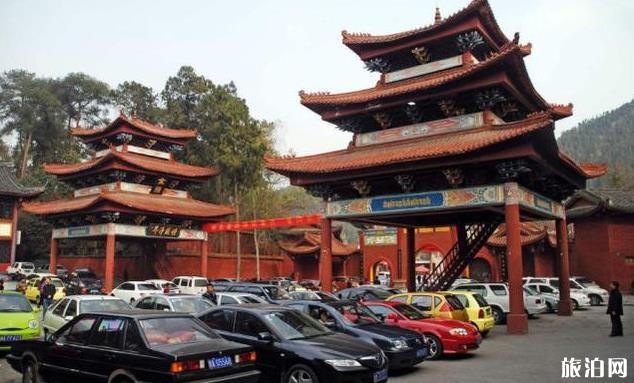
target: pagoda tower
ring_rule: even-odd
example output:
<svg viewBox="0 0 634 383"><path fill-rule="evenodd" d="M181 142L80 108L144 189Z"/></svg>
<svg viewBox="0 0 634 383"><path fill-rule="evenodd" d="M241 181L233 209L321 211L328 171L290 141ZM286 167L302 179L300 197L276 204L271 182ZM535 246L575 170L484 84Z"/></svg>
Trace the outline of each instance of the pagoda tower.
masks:
<svg viewBox="0 0 634 383"><path fill-rule="evenodd" d="M428 279L432 290L446 289L464 270L500 223L506 222L508 243L507 254L511 310L508 316L509 333L525 333L528 327L522 299L522 271L520 220L557 220L559 271L562 277L560 314L569 314L567 235L565 213L561 201L578 189L585 188L586 180L605 174L605 165L578 164L559 150L554 133L555 121L572 115L572 105L551 104L543 99L532 85L524 63L525 57L531 54L531 44L520 44L518 32L510 39L501 31L486 0L474 0L465 8L443 19L437 8L433 24L417 29L386 35L342 32L343 44L361 59L366 69L379 75L374 87L337 94L298 92L302 104L339 129L352 134L352 140L346 149L311 156L267 158L267 168L289 177L291 184L301 186L326 202L326 219L399 227L405 235L400 235L398 267L392 271L393 279L411 291L415 289L415 228L420 227L457 225L457 241ZM331 251L328 236L323 236L320 263L322 286L329 286L332 275Z"/></svg>
<svg viewBox="0 0 634 383"><path fill-rule="evenodd" d="M207 276L207 234L199 228L203 223L219 221L234 213L233 207L217 205L193 199L187 190L189 186L201 183L220 173L218 169L194 166L179 162L174 159L174 153L181 150L187 141L198 136L195 130L171 129L122 114L105 127L100 129L73 129L71 133L82 140L94 153L90 159L81 163L65 164L44 164L44 170L75 188L72 198L46 202L30 202L23 205L25 211L42 216L54 226L51 241L50 265L54 268L57 263L59 240L93 237L105 237L104 288L109 292L113 287L116 262L115 258L116 238L120 236L136 238L141 241L193 240L201 242L201 276Z"/></svg>

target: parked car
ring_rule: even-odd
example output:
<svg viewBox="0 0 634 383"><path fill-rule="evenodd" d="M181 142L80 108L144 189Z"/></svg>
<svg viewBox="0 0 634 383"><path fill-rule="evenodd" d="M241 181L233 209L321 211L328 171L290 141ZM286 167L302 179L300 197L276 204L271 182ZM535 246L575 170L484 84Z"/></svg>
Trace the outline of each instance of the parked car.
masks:
<svg viewBox="0 0 634 383"><path fill-rule="evenodd" d="M570 282L574 281L575 287L581 287L581 292L587 295L591 302L591 305L596 305L607 304L609 297L608 291L602 288L597 284L593 281L585 277L572 277Z"/></svg>
<svg viewBox="0 0 634 383"><path fill-rule="evenodd" d="M282 289L277 286L269 284L249 283L215 283L214 287L217 292L236 292L253 294L263 299L269 303L275 303L280 300L288 299L287 293Z"/></svg>
<svg viewBox="0 0 634 383"><path fill-rule="evenodd" d="M476 280L468 278L458 278L452 283L451 288L466 283L470 283L477 282Z"/></svg>
<svg viewBox="0 0 634 383"><path fill-rule="evenodd" d="M162 279L150 279L144 281L155 285L159 289L163 290L166 283L169 287L169 292L172 293L177 294L181 293L181 291L180 287L171 281L166 280Z"/></svg>
<svg viewBox="0 0 634 383"><path fill-rule="evenodd" d="M26 341L14 346L6 359L14 369L23 374L23 382L34 382L53 377L62 381L143 382L197 382L256 383L260 374L255 368L255 353L251 347L224 340L201 322L187 314L135 310L131 311L81 314L46 339Z"/></svg>
<svg viewBox="0 0 634 383"><path fill-rule="evenodd" d="M350 299L359 301L363 301L384 300L393 295L392 293L383 289L373 286L363 287L349 288L338 291L335 295L341 299Z"/></svg>
<svg viewBox="0 0 634 383"><path fill-rule="evenodd" d="M429 355L429 349L424 336L412 331L386 325L367 308L360 303L352 300L341 300L328 302L318 301L288 301L283 304L295 308L317 320L333 331L344 333L366 342L375 344L385 353L389 361L389 369L398 369L411 367L420 363Z"/></svg>
<svg viewBox="0 0 634 383"><path fill-rule="evenodd" d="M56 264L56 270L55 275L60 278L65 277L68 275L68 271L66 267L62 265L58 264L57 266ZM38 269L38 271L43 272L50 272L50 266L49 264L45 264Z"/></svg>
<svg viewBox="0 0 634 383"><path fill-rule="evenodd" d="M450 294L454 296L460 301L464 308L469 322L478 328L478 329L483 336L486 336L495 325L495 320L492 314L491 308L485 299L477 293L473 292L455 290L448 292L440 292L443 294Z"/></svg>
<svg viewBox="0 0 634 383"><path fill-rule="evenodd" d="M69 275L66 285L68 295L90 294L95 295L103 294L103 282L89 269L77 269Z"/></svg>
<svg viewBox="0 0 634 383"><path fill-rule="evenodd" d="M151 296L147 296L137 301L134 307L139 309L152 310L156 310L176 312L193 313L202 312L214 307L213 303L199 295L181 294L171 294L156 294Z"/></svg>
<svg viewBox="0 0 634 383"><path fill-rule="evenodd" d="M246 293L230 292L221 292L216 294L216 300L218 306L234 304L248 304L252 303L257 304L266 304L267 302L263 299L253 294Z"/></svg>
<svg viewBox="0 0 634 383"><path fill-rule="evenodd" d="M25 291L25 295L27 299L31 302L35 303L39 303L40 299L40 287L42 283L43 277L36 276L27 280L27 286ZM66 289L63 283L60 278L55 277L51 277L51 282L56 288L56 292L53 297L54 301L65 297L66 293Z"/></svg>
<svg viewBox="0 0 634 383"><path fill-rule="evenodd" d="M345 276L334 276L332 280L334 285L338 291L339 290L345 289L351 287L352 284L357 284L357 286L359 282L359 278L355 277Z"/></svg>
<svg viewBox="0 0 634 383"><path fill-rule="evenodd" d="M542 292L537 288L535 283L526 283L523 287L526 292L535 295L539 294L544 300L546 307L546 312L553 313L557 311L559 306L559 294L555 294L551 292L546 291ZM553 291L555 290L548 285L544 285L549 287Z"/></svg>
<svg viewBox="0 0 634 383"><path fill-rule="evenodd" d="M387 381L387 363L380 349L373 344L358 341L349 335L333 333L322 325L298 311L278 305L237 305L217 308L198 315L200 319L227 339L251 345L255 348L258 354L257 365L261 370L264 382L299 383L319 383L356 382L381 383Z"/></svg>
<svg viewBox="0 0 634 383"><path fill-rule="evenodd" d="M302 291L293 291L288 293L289 298L293 300L304 300L331 301L340 299L335 296L335 295L328 292L307 290Z"/></svg>
<svg viewBox="0 0 634 383"><path fill-rule="evenodd" d="M18 342L33 338L39 337L41 332L39 317L40 310L33 308L24 295L14 292L4 291L0 291L0 351L7 351Z"/></svg>
<svg viewBox="0 0 634 383"><path fill-rule="evenodd" d="M405 293L408 291L406 290L398 289L396 288L380 284L377 285L373 284L364 284L357 287L362 288L373 288L385 290L391 294L396 294Z"/></svg>
<svg viewBox="0 0 634 383"><path fill-rule="evenodd" d="M179 287L181 293L186 294L203 294L206 290L206 286L210 283L207 279L203 277L191 276L178 276L171 281Z"/></svg>
<svg viewBox="0 0 634 383"><path fill-rule="evenodd" d="M299 285L306 289L311 290L320 290L321 286L321 284L320 280L312 279L304 279L299 281Z"/></svg>
<svg viewBox="0 0 634 383"><path fill-rule="evenodd" d="M31 262L16 262L8 266L6 270L7 274L12 275L27 275L35 273L35 265Z"/></svg>
<svg viewBox="0 0 634 383"><path fill-rule="evenodd" d="M287 291L292 284L292 280L290 278L286 277L272 277L269 283L277 286Z"/></svg>
<svg viewBox="0 0 634 383"><path fill-rule="evenodd" d="M459 299L449 294L444 294L429 292L417 292L415 293L409 293L393 295L385 299L388 301L404 303L410 304L424 313L437 318L453 319L468 322L468 317L464 307Z"/></svg>
<svg viewBox="0 0 634 383"><path fill-rule="evenodd" d="M140 299L148 295L161 294L162 290L156 287L154 284L142 281L129 281L121 284L111 291L111 295L121 299L131 304Z"/></svg>
<svg viewBox="0 0 634 383"><path fill-rule="evenodd" d="M472 291L481 295L489 304L492 310L492 314L495 319L495 324L502 324L510 310L509 301L509 291L508 286L504 283L468 283L457 286L450 291ZM538 296L534 296L524 293L524 304L526 313L531 316L548 311L544 301Z"/></svg>
<svg viewBox="0 0 634 383"><path fill-rule="evenodd" d="M98 296L94 295L74 295L66 297L55 303L44 313L42 324L45 335L53 333L80 314L92 312L98 312L127 310L131 309L128 303L118 298L110 296L102 295Z"/></svg>
<svg viewBox="0 0 634 383"><path fill-rule="evenodd" d="M472 325L458 320L434 318L420 311L413 306L397 302L387 302L374 301L364 303L374 314L386 324L418 332L425 335L429 348L429 359L437 359L446 354L463 354L478 348L482 338L477 328Z"/></svg>
<svg viewBox="0 0 634 383"><path fill-rule="evenodd" d="M570 295L571 301L574 309L577 310L581 308L586 308L591 306L591 300L588 296L581 292L576 289L570 289ZM544 295L549 294L555 296L557 299L557 305L560 299L560 294L558 289L554 287L547 283L528 283L523 286L533 288L540 294ZM547 307L550 302L546 301ZM549 311L551 311L551 307L549 307ZM556 308L557 306L553 307Z"/></svg>

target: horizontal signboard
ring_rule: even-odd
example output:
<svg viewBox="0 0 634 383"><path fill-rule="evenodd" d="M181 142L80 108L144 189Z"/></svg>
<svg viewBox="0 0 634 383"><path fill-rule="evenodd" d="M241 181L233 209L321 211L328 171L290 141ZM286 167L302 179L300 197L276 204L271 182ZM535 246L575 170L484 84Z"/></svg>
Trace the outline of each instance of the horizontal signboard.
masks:
<svg viewBox="0 0 634 383"><path fill-rule="evenodd" d="M170 238L182 240L206 240L206 233L199 230L186 229L180 228L175 232L170 228L166 235L166 230L161 233L158 229L155 234L151 226L175 227L170 225L152 225L146 226L122 224L113 224L106 224L90 225L62 228L54 229L52 233L53 238L57 239L64 238L77 238L97 236L103 236L109 234L136 237L161 238Z"/></svg>
<svg viewBox="0 0 634 383"><path fill-rule="evenodd" d="M463 62L463 56L459 55L440 60L435 61L411 67L391 72L385 74L385 82L389 83L403 80L428 74L443 70L462 66Z"/></svg>

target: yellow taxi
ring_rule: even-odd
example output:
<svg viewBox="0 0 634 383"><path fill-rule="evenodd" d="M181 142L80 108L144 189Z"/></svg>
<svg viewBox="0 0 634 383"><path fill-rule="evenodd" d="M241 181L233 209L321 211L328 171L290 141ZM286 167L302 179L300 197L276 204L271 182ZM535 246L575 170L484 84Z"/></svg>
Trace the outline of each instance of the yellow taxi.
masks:
<svg viewBox="0 0 634 383"><path fill-rule="evenodd" d="M40 297L40 286L44 277L39 277L38 276L28 279L26 288L25 293L25 297L30 301L34 303L39 303ZM56 292L53 298L55 301L65 297L66 291L63 283L60 279L55 277L51 277L51 282L56 288Z"/></svg>
<svg viewBox="0 0 634 383"><path fill-rule="evenodd" d="M467 291L444 291L438 293L445 295L452 295L458 299L459 299L465 309L469 322L476 326L482 335L486 335L494 327L495 323L491 308L484 298L478 293Z"/></svg>
<svg viewBox="0 0 634 383"><path fill-rule="evenodd" d="M391 301L405 303L412 305L424 313L433 317L439 318L459 320L469 322L467 315L463 306L459 299L450 294L445 294L434 292L416 292L414 293L406 293L393 295L386 299L386 301Z"/></svg>

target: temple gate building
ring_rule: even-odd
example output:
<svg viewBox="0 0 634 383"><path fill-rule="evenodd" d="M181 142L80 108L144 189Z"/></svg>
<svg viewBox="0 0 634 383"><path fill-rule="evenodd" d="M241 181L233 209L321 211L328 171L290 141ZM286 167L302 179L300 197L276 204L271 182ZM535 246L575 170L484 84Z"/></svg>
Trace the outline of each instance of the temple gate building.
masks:
<svg viewBox="0 0 634 383"><path fill-rule="evenodd" d="M304 187L312 194L323 198L326 205L326 217L322 226L320 274L323 287L331 286L332 266L330 220L335 220L405 228L405 250L397 264L394 281L407 287L410 291L415 289L415 231L416 227L456 226L457 238L429 279L433 290L446 289L467 267L501 223L506 223L508 279L510 290L510 313L507 318L509 333L524 333L529 330L523 302L520 224L522 220L556 220L561 299L560 315L571 315L568 280L569 275L567 229L562 201L576 190L585 188L586 179L604 174L605 166L577 163L559 150L554 134L554 121L572 115L572 106L547 103L531 84L523 59L531 53L531 44L520 44L518 33L510 40L500 29L486 0L474 0L465 8L443 19L437 9L434 23L425 27L388 35L342 33L343 44L359 56L369 71L379 73L376 85L366 89L336 94L299 92L301 103L341 130L352 133L352 140L346 149L309 156L267 158L267 168L289 177L291 184Z"/></svg>
<svg viewBox="0 0 634 383"><path fill-rule="evenodd" d="M9 264L13 264L16 260L16 249L18 238L18 217L19 207L22 202L32 199L38 196L44 191L44 187L27 187L21 184L16 177L13 164L8 162L0 162L0 270L5 270Z"/></svg>
<svg viewBox="0 0 634 383"><path fill-rule="evenodd" d="M219 173L218 169L188 165L175 160L174 153L182 149L187 141L196 137L196 130L170 129L122 114L103 129L73 129L71 133L95 151L92 158L84 162L71 164L45 164L44 170L76 188L72 198L46 202L30 202L24 204L24 211L43 216L54 225L51 241L50 263L54 268L58 261L71 269L80 266L93 268L99 274L104 274L104 287L108 292L112 289L115 278L148 278L162 273L167 266L161 260L167 241L182 240L199 242L199 275L206 275L208 268L208 235L199 228L205 222L219 221L234 213L233 208L195 200L186 189L191 185L202 183Z"/></svg>

